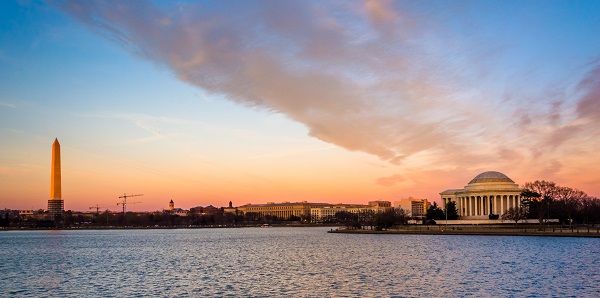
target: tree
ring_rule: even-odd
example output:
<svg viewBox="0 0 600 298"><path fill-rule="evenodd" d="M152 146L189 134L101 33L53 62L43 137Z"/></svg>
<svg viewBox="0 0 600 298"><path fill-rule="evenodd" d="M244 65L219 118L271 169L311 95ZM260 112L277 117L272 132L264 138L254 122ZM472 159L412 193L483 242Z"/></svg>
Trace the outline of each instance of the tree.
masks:
<svg viewBox="0 0 600 298"><path fill-rule="evenodd" d="M2 227L8 227L10 223L9 216L9 214L8 210L5 214L5 216L3 220L2 221Z"/></svg>
<svg viewBox="0 0 600 298"><path fill-rule="evenodd" d="M244 219L246 222L257 221L262 220L262 216L258 213L254 212L246 212L244 215Z"/></svg>
<svg viewBox="0 0 600 298"><path fill-rule="evenodd" d="M340 211L335 213L335 218L338 222L343 224L347 226L348 228L353 227L359 227L358 218L357 214L355 214L345 211Z"/></svg>
<svg viewBox="0 0 600 298"><path fill-rule="evenodd" d="M522 208L516 208L510 207L502 216L502 220L508 220L515 221L515 225L518 224L518 220L519 221L526 218L526 213L524 209Z"/></svg>
<svg viewBox="0 0 600 298"><path fill-rule="evenodd" d="M396 216L395 217L395 224L399 225L403 225L408 223L409 216L407 211L401 208L399 208L395 209L395 211Z"/></svg>
<svg viewBox="0 0 600 298"><path fill-rule="evenodd" d="M444 214L448 213L447 214L447 219L450 220L454 220L458 219L458 211L456 207L456 202L451 201L446 203L446 207L444 211Z"/></svg>
<svg viewBox="0 0 600 298"><path fill-rule="evenodd" d="M532 201L533 200L539 200L541 197L542 196L538 193L534 191L528 189L524 189L521 193L520 196L525 199L522 199L522 202L527 203Z"/></svg>
<svg viewBox="0 0 600 298"><path fill-rule="evenodd" d="M300 219L301 222L304 223L309 223L311 222L311 218L310 214L301 214Z"/></svg>
<svg viewBox="0 0 600 298"><path fill-rule="evenodd" d="M93 224L97 226L108 226L112 224L110 223L115 223L115 217L108 209L98 215L95 216L92 220Z"/></svg>
<svg viewBox="0 0 600 298"><path fill-rule="evenodd" d="M64 212L63 217L63 222L64 226L68 227L73 225L75 221L72 210L68 210Z"/></svg>
<svg viewBox="0 0 600 298"><path fill-rule="evenodd" d="M393 226L397 221L396 216L397 218L397 213L395 209L391 209L384 212L379 212L375 214L374 219L374 224L377 230L381 230L389 228Z"/></svg>
<svg viewBox="0 0 600 298"><path fill-rule="evenodd" d="M579 205L579 199L584 195L580 195L578 191L569 187L557 187L556 192L556 196L557 202L561 209L564 216L568 219L569 225L573 224L573 214L576 210L578 203Z"/></svg>
<svg viewBox="0 0 600 298"><path fill-rule="evenodd" d="M557 201L563 213L567 218L570 226L573 221L573 217L574 213L578 211L581 204L586 195L584 192L574 189L567 187L557 187L556 195Z"/></svg>
<svg viewBox="0 0 600 298"><path fill-rule="evenodd" d="M524 189L521 193L520 195L522 199L521 202L522 205L526 214L527 214L527 218L533 218L531 214L535 213L536 214L537 209L535 208L539 208L539 204L535 203L540 200L541 196L539 193L526 189ZM537 214L536 216L535 218L537 218Z"/></svg>
<svg viewBox="0 0 600 298"><path fill-rule="evenodd" d="M384 229L385 227L385 225L382 218L382 213L378 212L379 213L375 213L373 217L373 225L375 228L375 230L380 231Z"/></svg>
<svg viewBox="0 0 600 298"><path fill-rule="evenodd" d="M223 215L223 220L225 224L230 225L236 225L237 216L233 213L229 212L225 212Z"/></svg>
<svg viewBox="0 0 600 298"><path fill-rule="evenodd" d="M441 220L445 219L445 215L443 210L438 207L436 202L434 202L434 204L427 209L426 218L428 221L433 220Z"/></svg>
<svg viewBox="0 0 600 298"><path fill-rule="evenodd" d="M557 186L554 182L546 181L542 180L542 181L537 180L534 182L529 182L525 183L524 187L524 191L529 191L527 192L538 194L537 198L531 202L531 206L534 207L533 209L537 210L538 215L538 219L541 225L543 223L545 215L549 216L550 205L552 202L557 190Z"/></svg>
<svg viewBox="0 0 600 298"><path fill-rule="evenodd" d="M368 226L372 227L374 226L375 212L372 210L361 210L358 215L358 222L359 226Z"/></svg>
<svg viewBox="0 0 600 298"><path fill-rule="evenodd" d="M600 222L600 199L593 197L587 196L582 200L581 213L581 219L580 221L586 224L591 223Z"/></svg>

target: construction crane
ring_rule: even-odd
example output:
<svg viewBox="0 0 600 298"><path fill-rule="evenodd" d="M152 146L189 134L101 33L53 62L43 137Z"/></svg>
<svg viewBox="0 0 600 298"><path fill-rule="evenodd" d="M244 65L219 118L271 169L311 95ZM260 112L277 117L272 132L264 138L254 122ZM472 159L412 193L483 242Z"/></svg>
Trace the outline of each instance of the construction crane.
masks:
<svg viewBox="0 0 600 298"><path fill-rule="evenodd" d="M99 215L99 209L107 206L101 205L96 204L95 206L89 207L89 210L96 209L96 215Z"/></svg>
<svg viewBox="0 0 600 298"><path fill-rule="evenodd" d="M143 194L130 194L132 195L123 194L125 195L118 197L123 199L123 201L118 203L116 204L118 205L122 205L123 211L123 215L127 214L126 213L126 205L129 204L133 204L142 203L140 202L127 202L127 199L128 197L143 196Z"/></svg>

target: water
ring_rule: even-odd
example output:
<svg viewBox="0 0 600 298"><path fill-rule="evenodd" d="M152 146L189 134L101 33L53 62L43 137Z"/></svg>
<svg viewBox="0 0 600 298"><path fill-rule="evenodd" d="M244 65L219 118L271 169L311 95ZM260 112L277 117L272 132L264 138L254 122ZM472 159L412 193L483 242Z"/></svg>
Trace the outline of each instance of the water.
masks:
<svg viewBox="0 0 600 298"><path fill-rule="evenodd" d="M83 296L120 297L153 296L310 297L570 297L600 297L600 239L574 238L426 235L367 235L327 234L327 228L242 228L236 229L124 230L36 231L6 231L0 233L0 296L49 296L54 297Z"/></svg>

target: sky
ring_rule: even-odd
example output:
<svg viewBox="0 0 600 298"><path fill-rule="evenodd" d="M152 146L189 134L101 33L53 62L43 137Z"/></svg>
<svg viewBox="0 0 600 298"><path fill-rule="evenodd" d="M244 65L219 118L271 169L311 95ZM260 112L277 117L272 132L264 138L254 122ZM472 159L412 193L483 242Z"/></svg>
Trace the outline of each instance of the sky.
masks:
<svg viewBox="0 0 600 298"><path fill-rule="evenodd" d="M115 211L123 193L144 195L129 199L128 211L165 210L171 198L177 207L242 205L247 203L290 202L366 203L372 200L396 201L409 196L440 202L439 193L447 189L464 187L474 176L486 171L501 171L519 184L546 179L600 197L600 1L114 1L0 1L0 209L45 209L49 198L51 145L58 137L62 155L62 194L67 210L87 211L92 205Z"/></svg>

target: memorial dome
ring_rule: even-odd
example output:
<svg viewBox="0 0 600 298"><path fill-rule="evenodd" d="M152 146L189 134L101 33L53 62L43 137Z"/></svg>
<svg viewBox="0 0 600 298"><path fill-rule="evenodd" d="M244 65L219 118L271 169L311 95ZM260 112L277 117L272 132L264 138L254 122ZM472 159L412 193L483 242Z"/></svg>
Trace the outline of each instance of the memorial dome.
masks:
<svg viewBox="0 0 600 298"><path fill-rule="evenodd" d="M469 184L479 183L500 182L506 182L513 183L515 182L504 174L496 171L488 171L482 173L478 175L469 182Z"/></svg>
<svg viewBox="0 0 600 298"><path fill-rule="evenodd" d="M474 178L462 189L451 189L441 192L442 206L444 209L448 202L455 202L458 213L460 219L479 220L495 220L498 216L506 213L511 208L516 208L516 206L521 206L522 200L521 195L522 189L511 179L504 174L496 171L488 171L480 174Z"/></svg>

